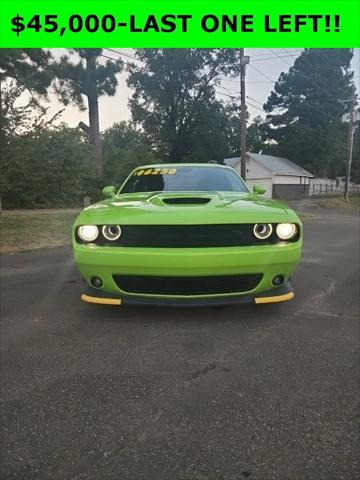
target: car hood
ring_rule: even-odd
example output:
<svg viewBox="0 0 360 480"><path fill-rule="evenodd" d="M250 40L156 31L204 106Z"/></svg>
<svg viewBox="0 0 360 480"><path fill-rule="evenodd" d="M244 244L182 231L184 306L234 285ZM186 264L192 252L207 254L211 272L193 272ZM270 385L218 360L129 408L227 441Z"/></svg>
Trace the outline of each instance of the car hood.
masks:
<svg viewBox="0 0 360 480"><path fill-rule="evenodd" d="M249 223L294 222L299 220L295 213L284 204L271 200L265 199L258 195L245 193L231 192L147 192L134 194L122 194L99 202L84 209L79 216L77 223L85 222L99 224L113 223L118 224L170 224Z"/></svg>

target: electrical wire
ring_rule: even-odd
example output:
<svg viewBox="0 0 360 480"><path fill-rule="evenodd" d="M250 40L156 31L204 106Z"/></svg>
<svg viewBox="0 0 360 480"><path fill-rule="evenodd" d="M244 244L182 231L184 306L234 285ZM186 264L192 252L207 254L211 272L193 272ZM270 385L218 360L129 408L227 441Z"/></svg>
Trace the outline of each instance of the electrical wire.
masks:
<svg viewBox="0 0 360 480"><path fill-rule="evenodd" d="M302 73L303 72L298 72L296 73L314 84L316 87L324 92L333 100L333 96L327 91L325 90L316 83L312 78L307 75ZM307 104L306 106L318 112L332 120L336 121L337 123L338 119L337 118L329 114L327 114L323 112L319 109L313 105ZM282 61L291 67L292 67L292 65L284 60ZM268 50L272 52L273 50L269 48ZM286 53L286 49L282 49L285 51ZM281 57L277 57L280 58L281 60Z"/></svg>
<svg viewBox="0 0 360 480"><path fill-rule="evenodd" d="M130 54L124 52L120 52L117 50L109 48L104 48L104 50L107 50L113 53L126 57L139 62L142 63L142 61L138 59L134 56Z"/></svg>
<svg viewBox="0 0 360 480"><path fill-rule="evenodd" d="M340 144L338 141L324 137L317 135L319 134L314 134L310 128L303 126L301 127L307 130L314 138L319 139L323 141ZM215 89L216 93L231 98L233 101L240 92L233 92L225 87L217 86L218 88L222 88L228 91L230 94L225 93L219 91ZM272 84L276 82L269 77L260 70L253 66L252 64L247 65L252 68L264 77L268 79ZM252 104L253 103L247 102L250 106L266 114L268 113L264 109ZM117 61L118 59L102 54L99 56L109 59L113 61ZM251 97L247 96L246 97L262 106L262 103ZM318 111L325 116L329 116L322 112L311 105L306 105ZM126 65L131 65L129 62L123 61ZM111 51L113 49L105 49ZM113 52L120 54L120 52ZM348 145L341 143L341 145ZM334 119L336 117L330 117ZM224 80L228 79L223 78Z"/></svg>
<svg viewBox="0 0 360 480"><path fill-rule="evenodd" d="M274 54L264 53L259 54L251 55L251 58L257 57L261 57L270 56ZM290 50L287 50L291 53L300 52L304 50L302 49L294 49Z"/></svg>
<svg viewBox="0 0 360 480"><path fill-rule="evenodd" d="M261 104L259 105L263 105L263 103L258 101L258 100L255 99L247 95L246 94L246 98L247 98L255 102L256 103Z"/></svg>
<svg viewBox="0 0 360 480"><path fill-rule="evenodd" d="M297 72L299 75L311 82L320 90L330 97L332 99L333 99L332 95L325 89L324 88L319 86L314 80L314 79L307 75L301 72ZM287 65L291 67L294 66L282 58L276 55L276 52L273 52L273 50L269 48L268 50L273 53L280 59ZM282 49L286 52L287 52L286 49Z"/></svg>
<svg viewBox="0 0 360 480"><path fill-rule="evenodd" d="M280 59L294 57L296 58L300 56L298 55L287 55L285 56L275 56L263 58L256 58L253 60L251 61L255 62L271 60L278 59L276 58Z"/></svg>
<svg viewBox="0 0 360 480"><path fill-rule="evenodd" d="M114 58L106 55L104 54L100 54L101 57L111 60L115 62L121 61L127 65L132 65L129 62L119 59Z"/></svg>
<svg viewBox="0 0 360 480"><path fill-rule="evenodd" d="M272 83L276 83L276 81L275 81L256 67L251 64L248 65L248 66L257 72L265 78Z"/></svg>
<svg viewBox="0 0 360 480"><path fill-rule="evenodd" d="M319 140L329 142L335 144L336 144L347 147L347 144L343 142L328 138L324 136L322 136L313 132L313 130L309 127L302 125L301 128L305 130L316 139ZM266 114L268 113L263 109L247 101L248 105L249 105L258 110ZM255 101L260 104L261 103L254 99L251 100Z"/></svg>

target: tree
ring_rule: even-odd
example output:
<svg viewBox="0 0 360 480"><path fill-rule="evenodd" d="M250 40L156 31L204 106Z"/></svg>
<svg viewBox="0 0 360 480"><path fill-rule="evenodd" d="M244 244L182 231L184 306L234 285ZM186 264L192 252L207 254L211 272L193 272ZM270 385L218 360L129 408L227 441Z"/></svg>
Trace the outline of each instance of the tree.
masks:
<svg viewBox="0 0 360 480"><path fill-rule="evenodd" d="M263 152L264 153L269 149L269 145L265 143L268 126L267 122L260 116L256 116L247 129L247 140L248 150L255 153Z"/></svg>
<svg viewBox="0 0 360 480"><path fill-rule="evenodd" d="M148 164L154 163L155 160L154 155L144 133L138 129L132 124L128 122L120 122L115 124L104 132L102 137L103 145L104 169L104 179L108 184L120 186L131 171L138 166Z"/></svg>
<svg viewBox="0 0 360 480"><path fill-rule="evenodd" d="M128 85L134 89L134 94L130 102L133 119L137 124L141 125L160 158L172 162L182 162L193 156L195 151L204 150L204 138L211 142L211 135L214 131L213 115L222 114L220 103L216 98L215 86L220 82L221 76L234 74L239 71L238 51L230 49L138 49L135 56L144 64L140 67L133 65L129 67ZM209 148L208 153L200 155L205 159L209 160L213 159L213 155Z"/></svg>
<svg viewBox="0 0 360 480"><path fill-rule="evenodd" d="M344 161L346 157L346 129L341 122L341 118L347 107L343 101L353 96L355 91L353 80L353 74L350 70L350 64L353 53L351 49L306 49L295 61L288 73L282 73L264 107L268 113L267 118L269 125L267 139L276 143L272 148L274 153L288 157L316 175L333 177L344 173Z"/></svg>
<svg viewBox="0 0 360 480"><path fill-rule="evenodd" d="M59 96L61 101L65 105L72 103L79 107L81 111L86 109L83 96L87 97L89 120L89 140L94 152L96 170L98 178L103 175L103 170L99 118L98 97L105 94L112 96L116 93L116 88L118 84L116 74L122 70L122 61L117 61L107 60L105 64L100 64L99 59L103 49L72 49L71 52L76 52L81 57L77 63L72 63L69 55L62 56L60 60L54 64L53 71L57 78L55 85L55 90Z"/></svg>
<svg viewBox="0 0 360 480"><path fill-rule="evenodd" d="M2 87L1 92L1 96L0 109L1 113L0 118L0 138L2 147L7 142L9 138L20 132L24 126L28 123L31 113L31 104L29 101L26 105L17 106L16 103L19 98L24 92L25 88L20 86L17 86L15 82L11 82L7 85Z"/></svg>
<svg viewBox="0 0 360 480"><path fill-rule="evenodd" d="M0 80L1 82L9 78L15 80L18 87L28 90L32 95L36 94L46 96L48 88L53 78L49 63L52 57L48 50L38 48L36 49L0 49Z"/></svg>
<svg viewBox="0 0 360 480"><path fill-rule="evenodd" d="M199 105L198 112L198 121L189 153L184 160L191 162L201 162L216 161L222 164L224 159L228 157L231 151L231 148L234 143L234 137L237 137L240 129L239 113L239 107L234 103L225 103L215 99L210 102ZM235 127L234 116L234 114L237 119Z"/></svg>
<svg viewBox="0 0 360 480"><path fill-rule="evenodd" d="M40 122L31 125L27 131L12 136L3 147L3 154L1 158L1 174L0 191L5 208L27 208L81 206L84 194L88 192L91 175L88 170L89 146L82 132L78 129L72 129L63 124L57 126Z"/></svg>

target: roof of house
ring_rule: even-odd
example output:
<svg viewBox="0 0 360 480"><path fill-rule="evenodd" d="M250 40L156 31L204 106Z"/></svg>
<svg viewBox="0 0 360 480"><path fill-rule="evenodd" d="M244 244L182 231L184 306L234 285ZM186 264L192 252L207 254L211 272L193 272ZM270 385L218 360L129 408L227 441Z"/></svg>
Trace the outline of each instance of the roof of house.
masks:
<svg viewBox="0 0 360 480"><path fill-rule="evenodd" d="M313 177L314 175L308 171L304 169L287 158L261 154L251 153L253 152L247 152L247 157L251 158L276 175L294 176ZM236 166L240 161L240 157L235 157L233 158L225 159L223 163L232 167Z"/></svg>

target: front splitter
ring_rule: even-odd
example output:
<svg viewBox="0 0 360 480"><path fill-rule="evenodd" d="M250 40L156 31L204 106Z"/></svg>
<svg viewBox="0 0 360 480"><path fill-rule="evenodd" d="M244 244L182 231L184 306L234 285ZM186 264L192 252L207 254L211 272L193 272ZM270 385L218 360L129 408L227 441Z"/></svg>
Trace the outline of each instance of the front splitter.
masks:
<svg viewBox="0 0 360 480"><path fill-rule="evenodd" d="M112 305L132 305L155 306L180 307L195 307L220 306L256 303L254 304L276 303L291 300L294 296L293 288L288 280L284 285L275 289L258 294L254 294L222 297L216 297L203 299L193 298L183 298L179 299L169 298L160 298L152 297L109 294L88 286L85 291L81 296L82 300L88 303Z"/></svg>

